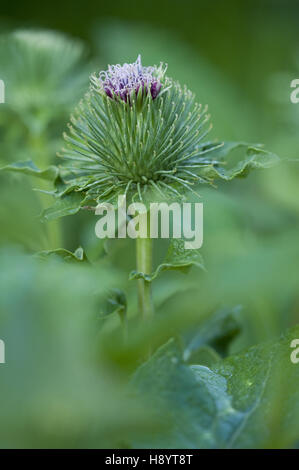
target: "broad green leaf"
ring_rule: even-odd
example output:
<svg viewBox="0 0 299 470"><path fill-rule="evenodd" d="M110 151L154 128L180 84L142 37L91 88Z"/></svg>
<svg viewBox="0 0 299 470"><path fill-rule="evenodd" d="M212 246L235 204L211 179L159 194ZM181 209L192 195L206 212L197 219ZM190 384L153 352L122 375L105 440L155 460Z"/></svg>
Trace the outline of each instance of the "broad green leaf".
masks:
<svg viewBox="0 0 299 470"><path fill-rule="evenodd" d="M60 259L64 261L71 262L80 262L87 261L87 258L82 247L78 247L74 253L68 250L61 248L53 250L44 251L38 252L35 256L41 259L54 258Z"/></svg>
<svg viewBox="0 0 299 470"><path fill-rule="evenodd" d="M263 149L259 144L255 145L239 142L225 142L222 147L219 147L212 151L211 155L216 163L208 164L200 169L198 173L201 177L206 179L211 182L217 179L222 179L228 181L236 177L246 177L250 171L254 169L262 169L269 168L275 165L280 161L278 156L270 152ZM197 160L195 156L194 163L196 164Z"/></svg>
<svg viewBox="0 0 299 470"><path fill-rule="evenodd" d="M216 354L213 358L224 356L228 353L228 348L231 342L241 331L241 327L239 317L241 307L238 306L232 309L223 309L213 315L201 325L198 328L196 332L194 332L194 327L192 332L185 336L184 341L186 345L184 349L184 360L194 364L202 352L206 355L207 347L213 348Z"/></svg>
<svg viewBox="0 0 299 470"><path fill-rule="evenodd" d="M158 435L150 441L141 441L135 442L136 447L181 448L275 448L294 447L299 436L299 366L291 362L290 355L292 350L290 346L292 340L299 337L299 325L290 330L278 340L260 344L241 353L220 361L209 368L202 365L188 366L183 360L181 351L173 339L158 350L150 360L139 368L132 381L132 388L140 394L147 397L153 414L163 416L163 420L168 422L171 431L166 435Z"/></svg>
<svg viewBox="0 0 299 470"><path fill-rule="evenodd" d="M205 366L210 367L217 362L221 360L221 356L218 354L216 350L211 347L207 345L202 345L196 349L191 352L186 359L185 359L188 364L200 364Z"/></svg>
<svg viewBox="0 0 299 470"><path fill-rule="evenodd" d="M80 209L84 203L84 199L81 194L76 192L71 193L67 194L60 198L55 201L54 205L44 210L40 216L42 221L48 221L52 220L66 216L76 214Z"/></svg>
<svg viewBox="0 0 299 470"><path fill-rule="evenodd" d="M214 151L213 149L212 154L214 160L222 161L227 159L230 154L234 151L239 149L242 151L241 155L245 153L246 155L247 150L254 147L260 149L262 148L262 144L250 144L245 142L225 141L220 145L215 146L215 143L210 143L209 145L214 147Z"/></svg>
<svg viewBox="0 0 299 470"><path fill-rule="evenodd" d="M48 181L55 182L55 181L59 174L59 170L57 166L52 165L47 168L43 170L40 169L30 160L26 161L13 163L0 168L0 171L5 171L21 173L31 176L34 176Z"/></svg>
<svg viewBox="0 0 299 470"><path fill-rule="evenodd" d="M153 273L149 274L141 273L143 272L132 271L130 275L130 280L143 279L150 282L157 278L159 274L165 271L172 270L177 270L182 272L187 273L192 266L196 266L204 270L204 265L202 257L198 249L186 249L184 246L184 240L180 239L171 239L169 247L165 258L162 264L159 265Z"/></svg>

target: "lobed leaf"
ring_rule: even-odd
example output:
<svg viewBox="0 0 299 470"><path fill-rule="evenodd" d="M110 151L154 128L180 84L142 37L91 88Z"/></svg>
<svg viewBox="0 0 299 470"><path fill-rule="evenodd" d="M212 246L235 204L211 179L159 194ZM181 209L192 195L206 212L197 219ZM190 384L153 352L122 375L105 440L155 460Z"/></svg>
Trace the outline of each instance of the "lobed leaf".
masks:
<svg viewBox="0 0 299 470"><path fill-rule="evenodd" d="M142 272L132 271L129 278L130 280L143 279L149 282L151 282L158 277L159 274L165 271L171 270L175 270L187 273L192 266L196 266L202 269L205 269L202 257L198 250L194 249L185 249L184 244L184 240L180 239L171 239L169 247L165 258L162 264L159 265L153 273L147 274Z"/></svg>
<svg viewBox="0 0 299 470"><path fill-rule="evenodd" d="M0 168L0 171L7 171L11 172L22 173L26 175L38 177L48 181L55 182L59 174L59 170L57 166L52 165L47 168L43 170L40 169L30 160L26 161L22 161L13 163Z"/></svg>
<svg viewBox="0 0 299 470"><path fill-rule="evenodd" d="M269 168L277 164L280 160L277 155L268 151L264 150L260 144L253 145L251 144L240 142L225 142L222 147L218 147L211 151L211 156L216 163L209 164L200 168L198 175L212 182L216 179L221 179L229 181L237 177L246 177L252 169L262 169ZM238 150L240 154L237 159L233 159L233 153ZM193 162L197 163L196 157Z"/></svg>
<svg viewBox="0 0 299 470"><path fill-rule="evenodd" d="M80 262L88 261L86 256L82 247L78 247L75 251L74 253L66 249L62 248L57 249L53 250L43 251L38 252L35 256L41 259L56 258L60 259L67 262Z"/></svg>
<svg viewBox="0 0 299 470"><path fill-rule="evenodd" d="M77 213L85 202L85 200L80 193L76 192L72 192L65 195L59 199L57 199L53 205L43 211L40 217L42 221L48 221L70 215L73 215Z"/></svg>

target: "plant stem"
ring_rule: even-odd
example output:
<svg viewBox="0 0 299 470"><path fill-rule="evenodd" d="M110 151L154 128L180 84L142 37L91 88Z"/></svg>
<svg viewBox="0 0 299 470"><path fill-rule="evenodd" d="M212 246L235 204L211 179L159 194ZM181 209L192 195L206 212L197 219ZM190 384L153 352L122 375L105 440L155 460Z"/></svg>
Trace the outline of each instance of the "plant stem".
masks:
<svg viewBox="0 0 299 470"><path fill-rule="evenodd" d="M137 271L146 274L150 274L152 270L152 238L136 238L136 249ZM143 279L138 279L138 294L139 308L142 315L144 319L150 319L153 314L153 309L151 287L151 282L147 281Z"/></svg>

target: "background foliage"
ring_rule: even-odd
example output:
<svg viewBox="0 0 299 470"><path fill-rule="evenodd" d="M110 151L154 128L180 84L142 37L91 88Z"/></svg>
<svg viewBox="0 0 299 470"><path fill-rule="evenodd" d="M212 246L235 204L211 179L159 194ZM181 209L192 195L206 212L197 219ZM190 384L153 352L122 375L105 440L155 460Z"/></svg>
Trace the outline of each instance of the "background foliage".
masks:
<svg viewBox="0 0 299 470"><path fill-rule="evenodd" d="M218 183L218 190L200 187L204 206L204 244L201 252L207 271L193 265L188 275L173 271L162 272L153 285L156 311L156 321L143 327L138 320L134 281L127 276L135 269L134 241L130 240L100 241L94 235L95 217L87 211L57 221L41 222L37 216L51 204L49 170L37 179L33 168L28 173L0 171L1 222L0 241L0 338L6 342L6 364L0 366L0 447L174 447L183 448L253 447L294 448L299 443L299 367L290 363L290 340L299 337L298 252L299 207L298 162L298 106L290 103L290 81L298 76L298 3L290 1L208 2L155 0L149 3L98 2L50 2L42 6L33 0L17 7L9 2L1 4L0 77L6 84L6 103L0 105L0 168L7 167L17 161L31 160L42 169L57 163L56 152L62 145L62 136L70 113L87 88L89 72L107 67L107 63L134 61L140 52L145 65L167 61L169 75L188 85L203 104L208 103L214 126L212 138L265 143L268 150L280 155L282 162L279 166L250 174L248 178ZM155 267L163 262L168 245L162 240L155 245ZM127 322L128 338L124 338L123 321ZM148 359L149 343L154 354ZM6 36L17 29L20 33Z"/></svg>

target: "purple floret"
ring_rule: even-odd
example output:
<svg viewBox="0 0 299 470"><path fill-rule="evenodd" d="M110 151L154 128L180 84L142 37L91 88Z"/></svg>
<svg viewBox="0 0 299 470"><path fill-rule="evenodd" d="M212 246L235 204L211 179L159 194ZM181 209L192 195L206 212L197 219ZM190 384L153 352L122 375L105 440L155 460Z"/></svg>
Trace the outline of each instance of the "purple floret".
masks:
<svg viewBox="0 0 299 470"><path fill-rule="evenodd" d="M143 93L146 94L150 91L153 100L159 95L162 85L160 80L164 75L166 68L162 69L162 63L159 68L150 66L146 67L142 66L141 61L141 56L139 55L135 63L129 64L126 63L122 65L109 65L107 71L102 71L100 74L100 80L102 88L108 97L112 98L116 96L127 103L134 90L137 95L141 87Z"/></svg>

